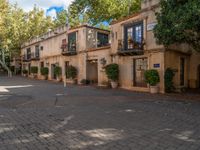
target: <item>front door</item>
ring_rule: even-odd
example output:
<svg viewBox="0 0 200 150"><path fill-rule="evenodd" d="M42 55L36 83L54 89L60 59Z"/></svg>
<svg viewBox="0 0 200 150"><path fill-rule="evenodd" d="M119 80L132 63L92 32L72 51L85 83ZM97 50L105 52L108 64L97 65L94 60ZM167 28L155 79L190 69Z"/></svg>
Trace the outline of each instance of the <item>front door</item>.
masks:
<svg viewBox="0 0 200 150"><path fill-rule="evenodd" d="M29 62L28 67L28 72L30 76L31 73L31 64Z"/></svg>
<svg viewBox="0 0 200 150"><path fill-rule="evenodd" d="M54 70L56 66L57 65L53 64L51 66L51 77L52 79L56 79L56 74L55 76Z"/></svg>
<svg viewBox="0 0 200 150"><path fill-rule="evenodd" d="M89 60L91 61L87 61L87 77L86 75L87 80L89 80L91 84L95 84L98 83L98 64L97 60Z"/></svg>
<svg viewBox="0 0 200 150"><path fill-rule="evenodd" d="M200 66L199 64L198 71L198 88L200 88Z"/></svg>
<svg viewBox="0 0 200 150"><path fill-rule="evenodd" d="M180 60L180 85L183 86L185 85L185 60L186 59L182 58Z"/></svg>
<svg viewBox="0 0 200 150"><path fill-rule="evenodd" d="M134 86L139 87L147 87L147 83L146 85L145 80L144 74L147 69L148 69L148 65L147 58L142 58L138 59L134 59L134 74L133 72L134 78L133 76L134 80Z"/></svg>

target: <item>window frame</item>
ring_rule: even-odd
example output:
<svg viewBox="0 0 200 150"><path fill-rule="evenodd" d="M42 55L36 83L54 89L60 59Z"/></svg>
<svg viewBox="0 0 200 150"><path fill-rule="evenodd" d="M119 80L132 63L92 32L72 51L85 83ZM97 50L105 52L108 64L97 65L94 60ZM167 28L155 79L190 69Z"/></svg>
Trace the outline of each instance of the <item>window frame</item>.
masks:
<svg viewBox="0 0 200 150"><path fill-rule="evenodd" d="M125 25L124 26L124 46L125 50L132 50L135 48L129 48L128 33L128 29L132 29L132 37L135 43L136 41L135 42L136 38L136 27L140 26L141 28L141 42L139 44L141 49L142 47L142 46L144 35L144 23L143 21L140 21L132 23Z"/></svg>
<svg viewBox="0 0 200 150"><path fill-rule="evenodd" d="M97 47L103 47L108 45L109 43L109 34L104 33L100 32L97 32ZM105 40L101 41L99 36L103 36L103 39ZM106 36L106 40L105 38Z"/></svg>

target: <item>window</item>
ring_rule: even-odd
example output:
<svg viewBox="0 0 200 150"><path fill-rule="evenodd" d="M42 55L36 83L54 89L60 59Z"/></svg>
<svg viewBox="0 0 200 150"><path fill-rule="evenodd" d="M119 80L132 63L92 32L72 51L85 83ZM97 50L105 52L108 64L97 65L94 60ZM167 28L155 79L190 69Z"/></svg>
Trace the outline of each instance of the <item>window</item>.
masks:
<svg viewBox="0 0 200 150"><path fill-rule="evenodd" d="M27 51L27 60L31 59L31 48L28 48Z"/></svg>
<svg viewBox="0 0 200 150"><path fill-rule="evenodd" d="M140 49L142 48L143 36L143 23L141 22L139 23L135 23L131 25L125 26L124 32L125 32L124 36L125 48L127 50L136 49Z"/></svg>
<svg viewBox="0 0 200 150"><path fill-rule="evenodd" d="M76 32L72 32L74 33L70 33L68 36L68 43L69 51L76 51L77 44L76 46L77 43L75 42L77 41Z"/></svg>
<svg viewBox="0 0 200 150"><path fill-rule="evenodd" d="M40 54L40 52L39 45L36 45L35 48L35 57L38 58L39 58Z"/></svg>
<svg viewBox="0 0 200 150"><path fill-rule="evenodd" d="M99 33L98 31L97 36L97 47L101 47L106 46L109 44L109 35L104 33Z"/></svg>

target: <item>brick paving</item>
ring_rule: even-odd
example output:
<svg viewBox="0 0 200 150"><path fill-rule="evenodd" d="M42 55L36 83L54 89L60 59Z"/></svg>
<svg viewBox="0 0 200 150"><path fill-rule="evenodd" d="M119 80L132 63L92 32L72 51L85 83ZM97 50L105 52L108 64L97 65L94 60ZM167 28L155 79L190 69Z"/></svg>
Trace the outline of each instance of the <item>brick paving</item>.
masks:
<svg viewBox="0 0 200 150"><path fill-rule="evenodd" d="M122 90L100 89L94 87L76 86L68 85L67 88L63 88L62 84L46 81L31 80L26 78L16 77L11 79L4 77L0 77L0 106L0 150L200 150L200 102L196 101L190 101L190 96L189 98L182 95L176 95L176 97L169 95L151 95L147 93L139 93Z"/></svg>

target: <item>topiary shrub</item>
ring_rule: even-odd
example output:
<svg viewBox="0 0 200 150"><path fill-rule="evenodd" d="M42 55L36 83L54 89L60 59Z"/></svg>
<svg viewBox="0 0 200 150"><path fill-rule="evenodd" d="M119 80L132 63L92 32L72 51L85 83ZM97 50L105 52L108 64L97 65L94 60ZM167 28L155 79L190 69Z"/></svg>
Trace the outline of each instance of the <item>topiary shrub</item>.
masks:
<svg viewBox="0 0 200 150"><path fill-rule="evenodd" d="M33 66L30 68L30 72L33 74L37 74L38 72L38 67L37 66Z"/></svg>
<svg viewBox="0 0 200 150"><path fill-rule="evenodd" d="M73 66L69 66L68 68L67 66L66 73L66 78L69 79L75 79L77 75L77 69Z"/></svg>
<svg viewBox="0 0 200 150"><path fill-rule="evenodd" d="M113 81L118 81L119 77L119 68L118 64L110 64L106 66L105 69L108 79L112 80Z"/></svg>
<svg viewBox="0 0 200 150"><path fill-rule="evenodd" d="M173 69L169 68L167 68L165 72L164 78L165 82L165 91L168 93L172 92L175 88L174 86L173 79L175 75L175 73Z"/></svg>
<svg viewBox="0 0 200 150"><path fill-rule="evenodd" d="M57 66L56 66L54 70L54 73L57 77L61 75L62 74L62 70L61 67Z"/></svg>
<svg viewBox="0 0 200 150"><path fill-rule="evenodd" d="M48 76L49 72L49 71L48 67L43 67L40 69L41 75L45 76Z"/></svg>
<svg viewBox="0 0 200 150"><path fill-rule="evenodd" d="M160 79L158 71L154 69L149 70L145 71L145 75L144 73L145 77L145 82L149 84L151 86L156 86L160 81Z"/></svg>

